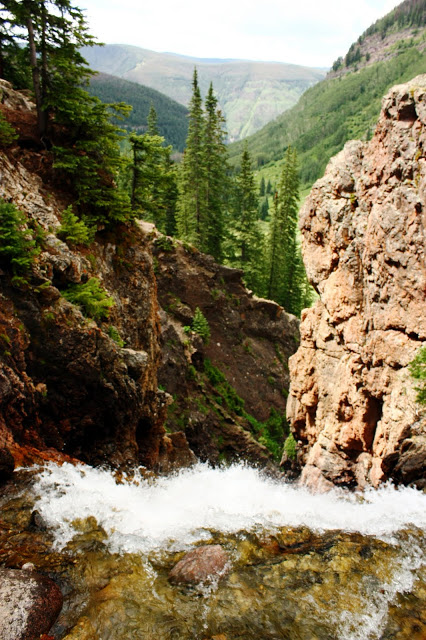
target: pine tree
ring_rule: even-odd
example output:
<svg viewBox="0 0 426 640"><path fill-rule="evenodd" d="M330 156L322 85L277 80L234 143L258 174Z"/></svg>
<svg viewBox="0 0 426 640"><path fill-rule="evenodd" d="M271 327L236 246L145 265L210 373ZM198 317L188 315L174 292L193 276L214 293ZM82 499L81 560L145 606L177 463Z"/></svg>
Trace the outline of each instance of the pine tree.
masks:
<svg viewBox="0 0 426 640"><path fill-rule="evenodd" d="M303 308L311 304L311 289L307 280L300 249L297 239L298 208L299 196L299 182L296 151L289 147L285 155L284 163L278 191L275 195L268 240L268 261L267 296L280 304L289 312L299 316Z"/></svg>
<svg viewBox="0 0 426 640"><path fill-rule="evenodd" d="M148 127L147 132L150 136L157 136L159 135L158 124L158 120L157 113L154 106L152 102L151 103L150 108L147 120Z"/></svg>
<svg viewBox="0 0 426 640"><path fill-rule="evenodd" d="M205 205L206 199L205 195L206 171L204 160L203 135L205 126L201 95L198 83L197 69L194 69L192 88L192 96L189 108L189 122L187 142L179 174L178 185L179 191L176 216L177 233L180 238L193 244L197 247L201 246L201 230L206 227L205 216L206 216Z"/></svg>
<svg viewBox="0 0 426 640"><path fill-rule="evenodd" d="M164 233L170 232L170 215L174 208L176 198L175 175L170 159L172 148L163 146L164 138L157 135L146 134L142 135L132 134L129 139L132 147L133 159L131 166L131 207L138 216L146 220L154 222L159 230Z"/></svg>
<svg viewBox="0 0 426 640"><path fill-rule="evenodd" d="M206 114L203 141L203 151L205 171L205 210L206 214L203 220L203 225L200 230L201 240L201 249L214 257L218 262L222 262L222 243L224 232L224 218L226 203L227 185L228 181L227 174L227 152L225 144L224 118L218 107L211 83L205 103Z"/></svg>
<svg viewBox="0 0 426 640"><path fill-rule="evenodd" d="M264 197L266 193L266 189L264 176L262 176L259 189L259 195L260 197Z"/></svg>
<svg viewBox="0 0 426 640"><path fill-rule="evenodd" d="M233 215L232 241L234 254L230 261L235 266L243 270L245 283L258 294L262 295L263 283L263 269L262 265L263 247L263 237L258 224L258 212L257 191L251 166L251 159L248 151L247 144L245 144L241 160L241 170L236 179L234 198Z"/></svg>

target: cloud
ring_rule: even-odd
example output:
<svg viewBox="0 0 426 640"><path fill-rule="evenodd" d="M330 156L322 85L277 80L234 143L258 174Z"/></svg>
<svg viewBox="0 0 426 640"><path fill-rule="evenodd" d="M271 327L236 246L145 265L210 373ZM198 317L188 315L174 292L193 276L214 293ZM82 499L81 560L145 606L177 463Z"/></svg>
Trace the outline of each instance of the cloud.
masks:
<svg viewBox="0 0 426 640"><path fill-rule="evenodd" d="M352 42L373 22L398 4L393 0L359 0L355 3L338 0L305 0L290 3L279 0L221 0L200 5L199 0L158 0L152 3L141 3L137 0L82 0L81 5L85 9L91 31L99 40L109 43L125 43L159 51L169 51L198 57L239 58L282 61L313 66L330 66L339 55L344 55Z"/></svg>

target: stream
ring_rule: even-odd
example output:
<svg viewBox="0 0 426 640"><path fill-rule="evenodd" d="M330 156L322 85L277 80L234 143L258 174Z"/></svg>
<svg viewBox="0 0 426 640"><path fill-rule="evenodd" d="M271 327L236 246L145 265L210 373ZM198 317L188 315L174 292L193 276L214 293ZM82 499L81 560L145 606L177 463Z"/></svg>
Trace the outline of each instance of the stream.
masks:
<svg viewBox="0 0 426 640"><path fill-rule="evenodd" d="M0 564L18 567L29 560L59 583L64 595L64 609L50 634L57 640L392 640L425 640L426 632L426 494L411 488L396 489L391 485L357 494L337 489L325 494L313 494L305 489L270 478L244 464L214 469L202 464L167 477L156 477L142 469L121 477L109 471L67 464L15 472L15 481L9 484L1 500L0 541ZM170 584L169 571L186 552L201 544L220 544L228 552L231 567L227 576L196 586Z"/></svg>

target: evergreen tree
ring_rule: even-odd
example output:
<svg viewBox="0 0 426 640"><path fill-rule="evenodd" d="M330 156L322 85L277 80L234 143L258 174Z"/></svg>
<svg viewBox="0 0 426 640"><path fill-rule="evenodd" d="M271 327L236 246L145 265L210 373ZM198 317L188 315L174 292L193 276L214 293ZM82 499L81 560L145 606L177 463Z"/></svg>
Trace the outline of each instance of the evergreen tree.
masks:
<svg viewBox="0 0 426 640"><path fill-rule="evenodd" d="M204 135L203 153L205 169L205 213L204 224L200 230L201 234L201 249L210 254L218 261L222 262L222 243L224 232L224 218L228 180L227 175L227 154L225 143L224 118L217 105L217 100L214 94L212 83L210 85L205 104L206 112Z"/></svg>
<svg viewBox="0 0 426 640"><path fill-rule="evenodd" d="M163 146L164 138L160 136L147 134L141 135L132 134L129 139L132 146L133 160L131 167L131 205L136 215L147 220L154 222L159 230L164 233L170 232L170 215L174 208L176 197L175 176L170 159L172 148Z"/></svg>
<svg viewBox="0 0 426 640"><path fill-rule="evenodd" d="M189 107L189 123L186 147L180 169L178 183L179 192L177 205L176 220L177 232L179 237L199 247L201 246L201 231L206 228L205 215L206 217L205 204L206 170L204 160L203 137L205 124L201 97L196 69L194 69L192 88L192 96Z"/></svg>
<svg viewBox="0 0 426 640"><path fill-rule="evenodd" d="M151 103L150 108L147 120L148 127L147 132L150 136L157 136L159 135L158 124L158 120L157 113L154 106L152 102Z"/></svg>
<svg viewBox="0 0 426 640"><path fill-rule="evenodd" d="M264 197L266 193L266 189L264 176L262 176L259 189L259 195L260 197Z"/></svg>
<svg viewBox="0 0 426 640"><path fill-rule="evenodd" d="M271 222L268 240L268 263L267 296L280 304L289 312L299 316L303 308L311 303L311 289L307 280L297 236L299 189L299 182L296 151L289 147L286 153L278 191L275 195Z"/></svg>
<svg viewBox="0 0 426 640"><path fill-rule="evenodd" d="M262 295L263 283L263 270L262 266L263 246L263 237L258 224L258 212L257 191L251 164L251 159L248 151L247 144L245 144L241 161L241 170L236 179L234 197L232 234L233 254L231 261L234 266L243 269L245 283L258 294Z"/></svg>

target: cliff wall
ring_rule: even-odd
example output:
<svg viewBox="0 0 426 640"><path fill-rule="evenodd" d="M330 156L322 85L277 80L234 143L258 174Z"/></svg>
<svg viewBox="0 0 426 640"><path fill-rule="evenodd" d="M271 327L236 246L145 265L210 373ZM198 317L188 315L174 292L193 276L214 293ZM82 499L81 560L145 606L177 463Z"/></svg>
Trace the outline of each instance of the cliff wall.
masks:
<svg viewBox="0 0 426 640"><path fill-rule="evenodd" d="M303 466L302 481L313 487L328 487L330 483L352 486L376 485L391 477L395 482L425 484L426 436L425 416L417 402L413 381L407 368L426 337L425 271L424 254L426 210L426 74L404 85L394 87L384 99L380 118L373 139L367 143L351 142L330 162L323 178L316 183L301 212L300 226L303 237L303 253L308 275L319 295L319 301L302 315L300 348L290 360L291 384L287 410L299 447L299 461Z"/></svg>

